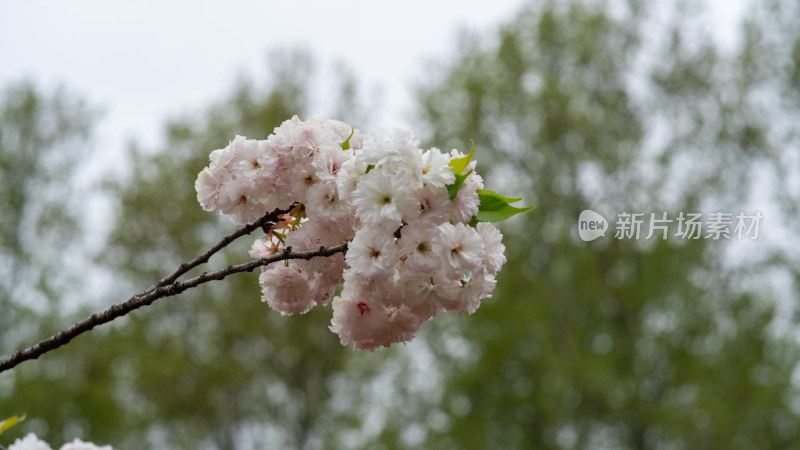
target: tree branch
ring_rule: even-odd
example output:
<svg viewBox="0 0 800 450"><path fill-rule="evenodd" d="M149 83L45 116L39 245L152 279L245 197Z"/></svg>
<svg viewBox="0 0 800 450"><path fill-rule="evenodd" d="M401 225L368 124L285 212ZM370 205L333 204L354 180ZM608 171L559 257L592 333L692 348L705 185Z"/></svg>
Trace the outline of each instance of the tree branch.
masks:
<svg viewBox="0 0 800 450"><path fill-rule="evenodd" d="M181 264L178 269L171 274L158 281L150 288L141 294L150 292L159 287L171 284L188 271L201 264L208 262L211 256L240 237L246 235L259 228L263 228L267 233L267 227L271 224L277 223L280 215L288 213L292 208L285 210L275 210L270 212L251 224L243 226L224 238L208 250L191 261Z"/></svg>
<svg viewBox="0 0 800 450"><path fill-rule="evenodd" d="M37 358L46 353L66 344L76 337L100 325L104 324L144 306L148 305L161 298L176 295L186 290L214 280L221 280L232 274L252 271L256 268L278 261L293 259L311 259L315 257L324 257L347 252L347 243L329 247L323 246L316 250L300 252L293 252L291 247L286 247L282 253L241 264L229 266L221 270L209 273L205 272L198 276L182 282L175 281L178 277L194 267L208 260L210 256L237 238L269 223L276 221L278 215L285 211L273 211L252 224L244 226L222 240L208 251L191 261L183 264L173 273L159 281L150 288L130 298L126 301L112 306L101 313L96 313L76 323L68 329L59 332L49 338L45 339L30 347L17 351L9 357L0 360L0 373L10 369L24 361Z"/></svg>

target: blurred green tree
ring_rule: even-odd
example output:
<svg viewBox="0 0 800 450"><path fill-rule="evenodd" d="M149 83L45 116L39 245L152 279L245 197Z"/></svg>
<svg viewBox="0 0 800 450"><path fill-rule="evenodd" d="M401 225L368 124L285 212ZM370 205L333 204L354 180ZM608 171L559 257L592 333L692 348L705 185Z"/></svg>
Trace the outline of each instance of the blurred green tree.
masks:
<svg viewBox="0 0 800 450"><path fill-rule="evenodd" d="M581 2L534 1L492 36L464 35L458 55L442 66L436 80L419 88L419 119L430 144L467 149L467 138L475 139L479 165L492 167L489 185L522 195L538 209L505 225L508 264L501 273L494 298L467 320L452 320L454 329L428 335L439 360L444 389L385 432L387 442L415 427L436 448L797 448L800 421L793 408L798 389L792 381L800 350L792 336L776 329L776 304L767 287L744 290L741 279L762 273L766 265L751 257L744 268L725 264L734 245L752 254L768 255L767 243L756 252L755 243L670 239L637 241L613 238L615 213L669 211L673 220L679 211L740 210L761 180L754 173L754 167L785 174L784 157L768 139L775 118L757 95L798 63L767 52L774 19L781 17L780 8L749 15L739 52L722 52L698 21L699 9L674 9L669 15L652 2ZM576 229L578 214L592 208L612 220L607 236L589 244L578 239ZM798 43L796 29L785 39Z"/></svg>
<svg viewBox="0 0 800 450"><path fill-rule="evenodd" d="M27 337L36 336L33 318L40 312L57 307L63 287L68 283L69 271L57 269L69 263L69 251L80 247L75 236L80 234L80 223L74 199L64 187L75 182L77 164L86 157L91 126L97 114L82 100L60 88L45 93L29 81L11 82L0 94L0 199L0 263L0 330L8 331L0 342L0 351L9 352Z"/></svg>
<svg viewBox="0 0 800 450"><path fill-rule="evenodd" d="M46 91L28 80L9 83L0 94L0 199L0 275L0 350L4 355L45 335L53 334L61 325L59 317L71 308L64 300L73 297L75 282L85 274L78 267L90 258L86 250L85 229L81 214L85 211L78 199L82 189L78 179L84 173L91 146L91 130L99 112L88 106L84 100L62 88ZM45 379L53 377L59 370L50 365L27 368L0 376L0 416L20 415L29 410L28 398L42 397L42 393L16 389L23 380L35 378ZM22 431L19 425L5 434L13 438ZM40 430L42 424L34 419L27 424Z"/></svg>

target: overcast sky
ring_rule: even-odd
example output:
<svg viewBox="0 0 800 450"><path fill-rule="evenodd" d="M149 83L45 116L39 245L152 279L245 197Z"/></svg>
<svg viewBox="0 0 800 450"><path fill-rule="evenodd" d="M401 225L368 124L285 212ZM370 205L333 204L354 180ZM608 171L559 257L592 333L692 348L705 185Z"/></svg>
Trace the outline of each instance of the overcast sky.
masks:
<svg viewBox="0 0 800 450"><path fill-rule="evenodd" d="M188 0L117 2L98 0L30 0L22 1L0 0L0 85L26 77L46 87L62 83L106 110L97 132L99 146L108 150L119 149L132 136L148 145L156 144L166 117L204 106L225 94L240 73L257 77L266 73L266 54L271 49L305 47L311 51L323 73L337 61L345 61L369 92L381 87L383 108L372 126L406 126L411 100L409 82L424 75L426 62L441 58L454 50L458 28L487 31L512 17L522 4L523 0L463 0L459 2L439 2L428 0L406 0L402 2L341 0L336 1L308 0L274 2L243 0L225 1ZM728 2L718 1L715 15L724 21L737 12ZM325 114L330 105L321 100L312 114Z"/></svg>
<svg viewBox="0 0 800 450"><path fill-rule="evenodd" d="M156 143L165 117L201 107L223 96L241 72L257 77L266 73L266 55L270 49L304 47L311 51L322 71L330 69L336 61L345 61L370 92L380 86L385 105L375 126L406 125L410 103L409 82L422 73L426 61L445 54L454 47L458 28L487 29L512 16L522 2L517 0L443 2L412 0L400 2L344 0L279 2L238 0L222 2L191 0L116 2L97 0L46 1L42 0L12 1L0 0L0 86L27 76L45 87L62 83L106 110L98 131L99 144L106 149L121 148L129 136L149 144ZM317 105L313 114L324 114L325 104Z"/></svg>

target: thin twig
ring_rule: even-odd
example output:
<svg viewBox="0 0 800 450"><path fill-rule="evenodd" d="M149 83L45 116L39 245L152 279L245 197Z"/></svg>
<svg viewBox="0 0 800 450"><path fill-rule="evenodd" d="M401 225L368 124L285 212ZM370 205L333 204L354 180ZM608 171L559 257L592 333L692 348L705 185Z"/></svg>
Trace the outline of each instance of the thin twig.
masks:
<svg viewBox="0 0 800 450"><path fill-rule="evenodd" d="M24 361L37 358L48 352L66 344L76 337L100 325L107 323L132 311L148 305L161 298L176 295L186 290L214 280L219 280L236 273L253 271L255 268L279 261L293 259L303 259L308 260L314 257L325 257L346 252L348 244L345 243L330 247L321 247L317 250L300 252L293 252L289 246L282 253L241 264L229 266L216 272L206 273L182 282L177 282L152 288L134 296L122 303L114 305L101 313L96 313L47 339L43 340L32 346L16 352L10 357L0 360L0 373L10 369Z"/></svg>
<svg viewBox="0 0 800 450"><path fill-rule="evenodd" d="M158 288L175 282L179 277L200 264L207 263L211 256L240 237L249 234L253 231L260 228L264 228L271 224L277 223L280 215L288 213L290 210L279 210L277 209L270 212L251 224L245 225L235 231L221 240L207 251L192 260L182 264L171 274L158 281L151 287L141 294L150 292Z"/></svg>

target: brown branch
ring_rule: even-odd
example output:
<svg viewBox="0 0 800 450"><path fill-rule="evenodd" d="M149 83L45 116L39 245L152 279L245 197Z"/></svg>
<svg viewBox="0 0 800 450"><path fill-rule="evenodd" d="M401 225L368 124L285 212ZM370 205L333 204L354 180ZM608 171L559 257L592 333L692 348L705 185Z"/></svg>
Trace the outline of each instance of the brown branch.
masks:
<svg viewBox="0 0 800 450"><path fill-rule="evenodd" d="M345 243L330 247L321 247L317 250L298 252L293 252L289 246L282 253L241 264L229 266L216 272L206 273L182 282L174 282L164 285L155 285L149 289L130 298L126 301L112 306L102 313L96 313L47 339L43 340L32 346L16 352L9 357L0 360L0 373L10 369L24 361L37 358L48 352L66 344L76 337L100 325L107 323L132 311L148 305L161 298L176 295L186 290L214 280L219 280L236 273L253 271L255 268L279 261L293 259L303 259L308 260L315 257L325 257L346 252L348 244ZM158 282L171 278L171 275Z"/></svg>
<svg viewBox="0 0 800 450"><path fill-rule="evenodd" d="M150 292L158 288L172 283L188 271L201 264L208 262L211 256L240 237L246 235L259 228L263 228L266 232L269 225L277 223L280 215L288 213L291 208L284 210L273 210L251 224L243 226L224 238L208 250L191 261L182 264L171 274L158 281L151 287L141 294Z"/></svg>

